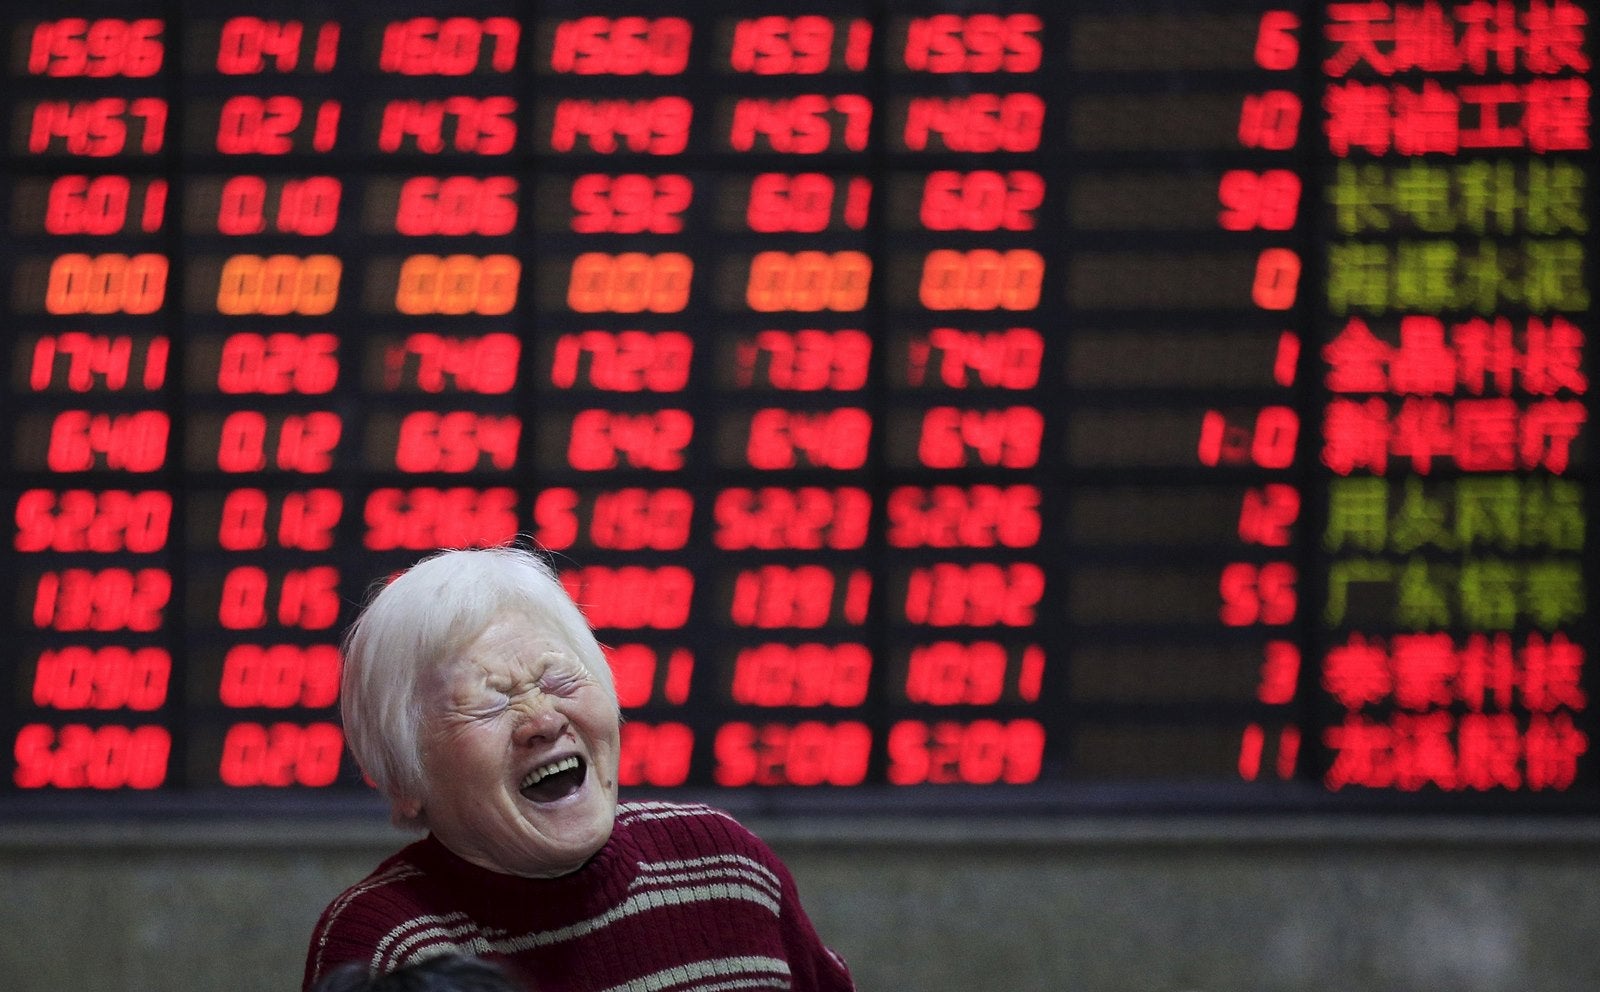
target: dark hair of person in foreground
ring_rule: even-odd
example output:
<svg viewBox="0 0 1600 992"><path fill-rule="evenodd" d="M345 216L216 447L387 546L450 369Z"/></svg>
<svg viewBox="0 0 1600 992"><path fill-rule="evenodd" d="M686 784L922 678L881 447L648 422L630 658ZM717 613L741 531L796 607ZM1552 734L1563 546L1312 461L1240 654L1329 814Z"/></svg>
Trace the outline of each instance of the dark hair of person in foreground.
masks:
<svg viewBox="0 0 1600 992"><path fill-rule="evenodd" d="M522 992L522 987L514 982L506 971L491 961L463 955L444 954L421 961L382 975L372 976L365 964L349 962L328 973L315 987L314 992Z"/></svg>

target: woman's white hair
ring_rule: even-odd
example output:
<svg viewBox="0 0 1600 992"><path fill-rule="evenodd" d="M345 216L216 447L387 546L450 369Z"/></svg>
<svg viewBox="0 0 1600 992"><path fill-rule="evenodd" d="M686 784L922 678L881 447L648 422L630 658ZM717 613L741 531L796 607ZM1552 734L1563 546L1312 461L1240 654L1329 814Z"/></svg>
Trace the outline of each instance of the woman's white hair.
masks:
<svg viewBox="0 0 1600 992"><path fill-rule="evenodd" d="M395 825L416 829L422 821L402 808L404 801L422 799L424 778L420 737L422 682L461 655L493 622L515 616L558 631L616 704L616 691L608 663L584 615L565 590L554 570L539 552L510 546L442 551L425 558L377 590L345 635L340 707L347 743L364 773L389 800Z"/></svg>

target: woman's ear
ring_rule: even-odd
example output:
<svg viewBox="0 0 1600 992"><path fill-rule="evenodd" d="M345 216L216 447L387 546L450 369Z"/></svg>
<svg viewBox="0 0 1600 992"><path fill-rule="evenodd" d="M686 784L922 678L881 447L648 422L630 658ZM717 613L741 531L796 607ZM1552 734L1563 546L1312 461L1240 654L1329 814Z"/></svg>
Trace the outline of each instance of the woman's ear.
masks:
<svg viewBox="0 0 1600 992"><path fill-rule="evenodd" d="M392 812L396 818L411 821L417 820L420 816L423 808L422 799L405 796L396 796L392 802Z"/></svg>

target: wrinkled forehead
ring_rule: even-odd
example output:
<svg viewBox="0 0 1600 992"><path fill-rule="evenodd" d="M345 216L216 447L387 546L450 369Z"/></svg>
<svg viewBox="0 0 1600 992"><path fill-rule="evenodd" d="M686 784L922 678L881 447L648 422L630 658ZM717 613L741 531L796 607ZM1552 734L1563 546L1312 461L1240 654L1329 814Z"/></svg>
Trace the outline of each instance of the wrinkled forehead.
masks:
<svg viewBox="0 0 1600 992"><path fill-rule="evenodd" d="M477 636L441 662L435 671L438 678L446 684L490 678L530 678L539 676L549 667L584 666L580 653L560 628L525 618L502 618L491 623Z"/></svg>

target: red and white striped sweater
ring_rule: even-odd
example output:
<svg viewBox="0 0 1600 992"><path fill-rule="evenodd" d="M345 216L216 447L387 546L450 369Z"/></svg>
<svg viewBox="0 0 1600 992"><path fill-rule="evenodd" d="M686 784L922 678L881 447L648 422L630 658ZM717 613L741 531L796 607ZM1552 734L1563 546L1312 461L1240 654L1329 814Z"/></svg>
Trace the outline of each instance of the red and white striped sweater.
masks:
<svg viewBox="0 0 1600 992"><path fill-rule="evenodd" d="M306 990L335 965L357 959L379 974L440 953L461 953L499 960L537 992L688 992L717 989L849 992L854 986L844 961L823 945L801 906L791 873L764 843L726 813L705 806L659 803L622 804L610 840L581 870L556 879L528 879L490 871L457 857L430 835L404 848L329 904L313 932L303 982Z"/></svg>

